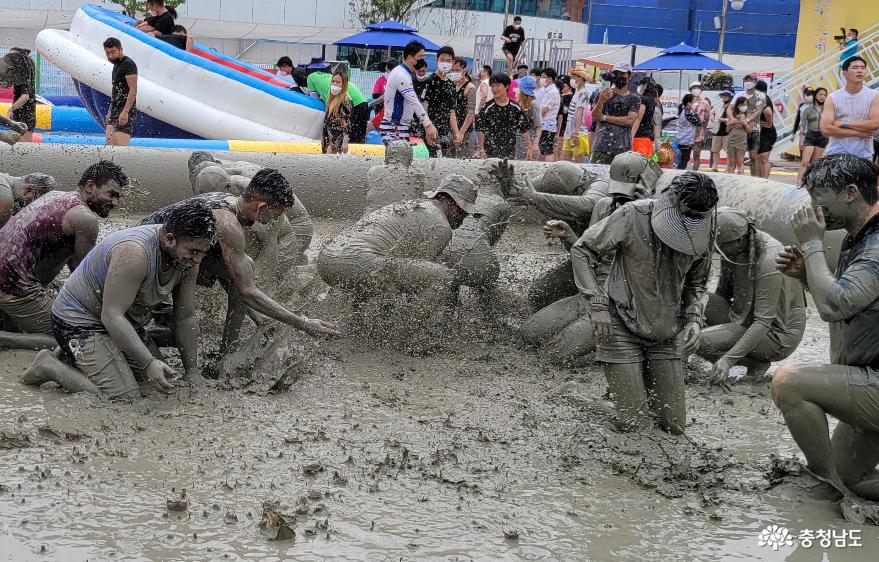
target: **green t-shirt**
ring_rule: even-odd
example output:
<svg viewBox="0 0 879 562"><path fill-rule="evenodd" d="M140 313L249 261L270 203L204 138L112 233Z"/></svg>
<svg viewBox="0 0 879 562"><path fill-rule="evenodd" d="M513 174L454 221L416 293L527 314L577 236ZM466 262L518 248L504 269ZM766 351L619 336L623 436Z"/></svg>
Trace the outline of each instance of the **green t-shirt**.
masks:
<svg viewBox="0 0 879 562"><path fill-rule="evenodd" d="M307 87L310 91L317 92L321 99L326 103L332 77L331 73L321 72L310 73L307 79ZM353 83L349 81L347 92L348 96L351 100L353 106L356 106L366 101L365 97Z"/></svg>

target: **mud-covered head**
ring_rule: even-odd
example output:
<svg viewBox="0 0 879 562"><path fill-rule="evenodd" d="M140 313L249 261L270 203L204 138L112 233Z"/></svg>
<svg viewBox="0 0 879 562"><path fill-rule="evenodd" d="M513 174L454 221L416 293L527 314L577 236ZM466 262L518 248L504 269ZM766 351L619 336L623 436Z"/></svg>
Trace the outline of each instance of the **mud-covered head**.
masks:
<svg viewBox="0 0 879 562"><path fill-rule="evenodd" d="M293 190L286 178L277 169L265 168L256 173L241 196L243 203L239 208L239 220L246 225L251 225L255 223L268 224L278 218L290 207L297 203Z"/></svg>
<svg viewBox="0 0 879 562"><path fill-rule="evenodd" d="M877 192L877 178L879 170L871 161L849 154L836 154L820 158L808 168L803 177L803 184L810 196L812 206L821 209L828 230L847 228L864 223L863 219L879 201L879 192Z"/></svg>
<svg viewBox="0 0 879 562"><path fill-rule="evenodd" d="M540 192L553 194L568 195L577 194L579 188L584 175L584 169L571 162L565 161L558 161L549 164L543 174L533 182L535 189Z"/></svg>
<svg viewBox="0 0 879 562"><path fill-rule="evenodd" d="M651 216L651 225L658 238L665 244L677 252L705 258L709 256L712 248L715 231L715 209L719 198L716 186L711 178L704 174L696 172L686 172L675 177L669 186L655 201Z"/></svg>
<svg viewBox="0 0 879 562"><path fill-rule="evenodd" d="M103 218L107 218L112 210L117 207L125 189L129 187L129 178L117 164L102 159L88 168L83 174L78 184L79 189L84 201L89 208L99 216Z"/></svg>
<svg viewBox="0 0 879 562"><path fill-rule="evenodd" d="M716 217L716 230L715 243L716 247L724 258L734 258L747 254L751 246L754 229L754 221L748 214L740 210L729 207L718 207Z"/></svg>
<svg viewBox="0 0 879 562"><path fill-rule="evenodd" d="M662 172L658 165L641 154L633 151L628 151L615 156L609 168L609 185L608 194L617 199L630 199L651 197Z"/></svg>
<svg viewBox="0 0 879 562"><path fill-rule="evenodd" d="M214 165L207 165L200 170L193 181L193 189L197 194L213 192L232 192L232 186L231 178L225 168L218 164Z"/></svg>
<svg viewBox="0 0 879 562"><path fill-rule="evenodd" d="M13 48L0 59L0 86L4 86L25 83L29 80L33 80L33 76L35 68L34 62L30 57L30 50L19 48Z"/></svg>
<svg viewBox="0 0 879 562"><path fill-rule="evenodd" d="M205 202L198 199L189 199L173 207L163 224L160 239L160 245L162 253L175 268L182 271L187 271L200 264L212 245L216 234L216 227L212 209Z"/></svg>
<svg viewBox="0 0 879 562"><path fill-rule="evenodd" d="M54 177L46 174L38 173L33 173L16 179L13 183L12 187L13 197L13 204L15 211L19 210L50 191L57 189L57 183Z"/></svg>
<svg viewBox="0 0 879 562"><path fill-rule="evenodd" d="M453 228L457 228L468 214L479 214L476 207L477 191L475 185L466 177L460 174L450 174L444 178L437 189L432 192L425 193L426 196L435 200L440 208L444 211Z"/></svg>
<svg viewBox="0 0 879 562"><path fill-rule="evenodd" d="M215 164L219 164L217 160L212 155L212 154L206 151L193 151L188 160L188 167L191 172L205 163L209 162Z"/></svg>
<svg viewBox="0 0 879 562"><path fill-rule="evenodd" d="M395 165L408 167L412 164L413 158L413 151L411 146L407 141L401 140L395 140L388 144L385 151L385 163L388 165Z"/></svg>

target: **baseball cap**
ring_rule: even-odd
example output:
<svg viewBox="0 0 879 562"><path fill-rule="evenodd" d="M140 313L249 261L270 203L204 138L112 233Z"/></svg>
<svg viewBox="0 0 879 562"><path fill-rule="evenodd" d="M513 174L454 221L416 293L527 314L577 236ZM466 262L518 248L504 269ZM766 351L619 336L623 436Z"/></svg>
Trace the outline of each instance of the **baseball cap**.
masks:
<svg viewBox="0 0 879 562"><path fill-rule="evenodd" d="M457 204L463 210L469 214L479 214L475 205L477 197L477 191L475 185L466 177L460 174L451 174L443 178L438 188L434 191L424 193L429 198L433 198L442 193L449 195Z"/></svg>
<svg viewBox="0 0 879 562"><path fill-rule="evenodd" d="M721 245L742 238L748 234L749 228L753 223L752 219L744 212L730 207L718 207L717 212L717 223L716 244Z"/></svg>
<svg viewBox="0 0 879 562"><path fill-rule="evenodd" d="M621 61L614 64L612 71L624 72L631 73L632 71L632 66L630 63Z"/></svg>
<svg viewBox="0 0 879 562"><path fill-rule="evenodd" d="M730 98L731 100L734 96L734 95L731 91L727 90L721 92L717 95L722 96L726 96Z"/></svg>
<svg viewBox="0 0 879 562"><path fill-rule="evenodd" d="M689 86L688 89L693 89L691 88L697 87L702 88L702 84L700 81L696 80L697 81L693 81Z"/></svg>

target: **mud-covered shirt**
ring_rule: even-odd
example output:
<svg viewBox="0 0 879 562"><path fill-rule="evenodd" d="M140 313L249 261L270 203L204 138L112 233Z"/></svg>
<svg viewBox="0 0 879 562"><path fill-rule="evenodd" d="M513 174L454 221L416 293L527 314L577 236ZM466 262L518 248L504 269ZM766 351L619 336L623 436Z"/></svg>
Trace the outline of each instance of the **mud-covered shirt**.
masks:
<svg viewBox="0 0 879 562"><path fill-rule="evenodd" d="M487 156L492 157L514 159L515 153L517 136L527 131L528 125L522 110L515 102L509 101L506 105L501 105L492 100L482 109L477 117L477 129L485 135L484 146Z"/></svg>
<svg viewBox="0 0 879 562"><path fill-rule="evenodd" d="M614 155L631 150L632 145L631 126L624 126L606 122L598 122L596 128L598 138L593 149L595 151ZM615 117L624 117L632 113L638 114L641 103L641 97L633 92L625 96L616 93L604 103L602 110L603 115Z"/></svg>
<svg viewBox="0 0 879 562"><path fill-rule="evenodd" d="M450 119L452 110L456 109L457 91L456 84L447 78L442 78L434 73L426 82L422 97L427 106L427 112L428 116L435 126L439 135L447 135L451 133L451 123Z"/></svg>
<svg viewBox="0 0 879 562"><path fill-rule="evenodd" d="M71 192L51 191L25 207L9 220L0 231L0 293L21 297L39 291L55 277L74 252L74 237L63 235L63 219L67 212L77 206L85 204L78 191ZM37 274L37 270L41 272L40 279Z"/></svg>
<svg viewBox="0 0 879 562"><path fill-rule="evenodd" d="M831 361L835 364L868 367L879 369L879 300L879 215L875 215L854 237L847 237L842 247L835 273L838 283L832 292L824 298L835 312L830 322L831 347Z"/></svg>
<svg viewBox="0 0 879 562"><path fill-rule="evenodd" d="M130 90L127 80L127 76L138 75L138 68L134 61L127 56L123 56L121 59L113 63L112 78L112 89L110 111L111 117L118 117L126 105Z"/></svg>
<svg viewBox="0 0 879 562"><path fill-rule="evenodd" d="M34 68L31 62L31 71L26 75L22 81L18 82L13 85L13 102L15 102L25 95L28 95L28 100L24 105L13 111L12 120L22 122L28 125L29 129L35 128L36 120L36 97Z"/></svg>

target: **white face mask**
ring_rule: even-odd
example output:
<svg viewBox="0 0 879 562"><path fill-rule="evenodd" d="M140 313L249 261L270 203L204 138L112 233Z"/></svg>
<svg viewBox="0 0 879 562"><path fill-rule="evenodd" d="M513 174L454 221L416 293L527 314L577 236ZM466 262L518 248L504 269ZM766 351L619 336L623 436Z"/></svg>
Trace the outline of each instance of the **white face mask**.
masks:
<svg viewBox="0 0 879 562"><path fill-rule="evenodd" d="M640 96L641 95L643 94L645 90L645 86L643 85L639 85L637 88L637 92Z"/></svg>
<svg viewBox="0 0 879 562"><path fill-rule="evenodd" d="M695 96L700 96L702 92L703 91L699 88L693 88L691 91L691 93Z"/></svg>
<svg viewBox="0 0 879 562"><path fill-rule="evenodd" d="M459 81L463 77L463 73L461 72L451 72L449 76L451 80L455 82Z"/></svg>
<svg viewBox="0 0 879 562"><path fill-rule="evenodd" d="M579 85L577 81L573 79L572 78L569 82L570 87L575 90L579 87Z"/></svg>
<svg viewBox="0 0 879 562"><path fill-rule="evenodd" d="M805 96L804 100L806 103L810 103L813 102L813 96Z"/></svg>
<svg viewBox="0 0 879 562"><path fill-rule="evenodd" d="M420 82L422 82L428 79L429 76L426 74L422 75L416 75L416 79Z"/></svg>
<svg viewBox="0 0 879 562"><path fill-rule="evenodd" d="M333 95L337 95L342 92L342 87L337 85L331 85L330 87L330 91Z"/></svg>
<svg viewBox="0 0 879 562"><path fill-rule="evenodd" d="M451 69L452 65L452 63L444 62L440 62L437 66L438 70L444 73L448 73Z"/></svg>
<svg viewBox="0 0 879 562"><path fill-rule="evenodd" d="M746 90L749 90L754 88L755 87L755 83L751 81L745 81L743 85Z"/></svg>

